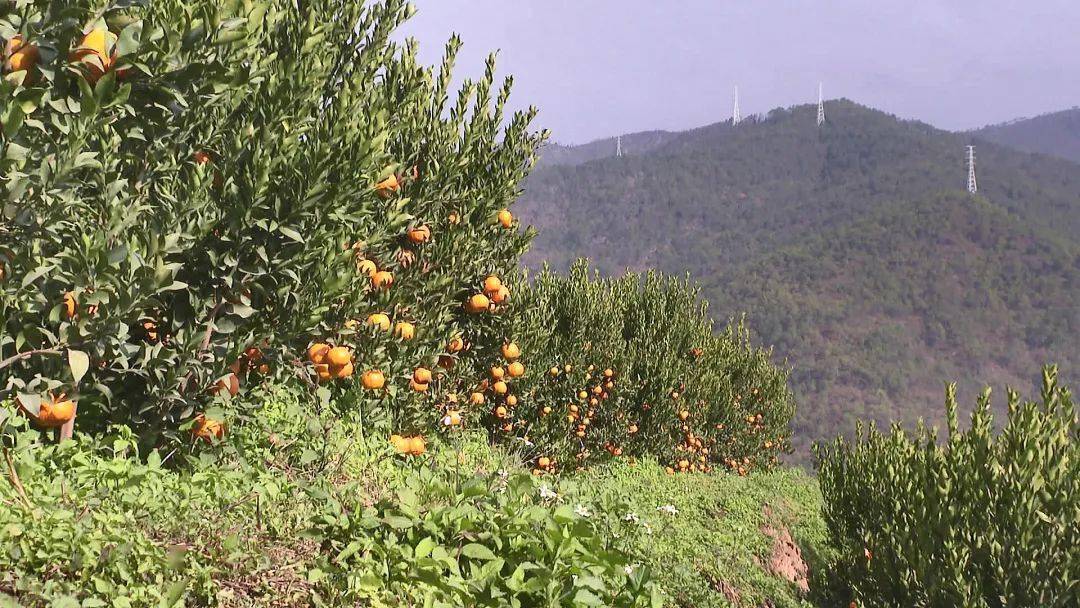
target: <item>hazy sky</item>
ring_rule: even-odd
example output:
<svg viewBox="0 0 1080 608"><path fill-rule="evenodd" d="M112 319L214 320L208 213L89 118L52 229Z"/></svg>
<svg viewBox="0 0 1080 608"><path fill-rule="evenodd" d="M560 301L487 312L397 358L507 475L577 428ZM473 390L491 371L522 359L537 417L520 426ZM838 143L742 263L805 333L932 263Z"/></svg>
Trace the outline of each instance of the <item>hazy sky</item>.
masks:
<svg viewBox="0 0 1080 608"><path fill-rule="evenodd" d="M437 63L448 35L458 31L465 42L458 62L458 76L478 76L488 51L499 49L500 74L515 74L514 106L536 105L542 110L536 125L552 129L555 142L579 143L620 133L652 129L683 129L730 118L733 86L738 85L743 115L815 100L818 80L823 81L826 98L842 97L948 129L968 128L1080 105L1080 0L413 0L419 11L401 33L418 38L425 63Z"/></svg>

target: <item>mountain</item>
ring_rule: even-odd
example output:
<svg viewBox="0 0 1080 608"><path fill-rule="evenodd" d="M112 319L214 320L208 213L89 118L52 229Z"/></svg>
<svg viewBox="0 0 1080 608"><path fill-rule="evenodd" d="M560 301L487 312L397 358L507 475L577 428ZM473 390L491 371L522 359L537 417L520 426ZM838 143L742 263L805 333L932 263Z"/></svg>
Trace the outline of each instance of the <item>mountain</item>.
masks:
<svg viewBox="0 0 1080 608"><path fill-rule="evenodd" d="M985 127L971 133L973 137L993 142L1027 152L1051 155L1080 163L1080 106L1072 109Z"/></svg>
<svg viewBox="0 0 1080 608"><path fill-rule="evenodd" d="M545 145L540 153L539 167L555 165L559 166L570 165L577 165L607 157L614 156L617 146L616 138L607 138L575 146L562 145L555 143ZM621 145L624 156L645 154L675 138L680 134L666 131L649 131L629 134L621 136Z"/></svg>
<svg viewBox="0 0 1080 608"><path fill-rule="evenodd" d="M670 273L689 272L701 285L718 322L745 313L752 331L793 367L793 384L800 406L795 423L799 447L852 426L855 418L913 421L920 416L939 421L943 381L957 378L968 393L984 383L1030 389L1043 362L1057 361L1068 378L1080 361L1080 248L1074 240L1080 229L1080 173L1070 161L1027 154L991 143L979 143L979 194L967 194L964 148L972 137L893 117L843 99L827 103L828 122L817 128L813 105L775 110L761 121L737 125L722 123L680 133L642 154L539 167L528 180L516 213L540 231L525 261L532 268L549 261L557 269L584 255L606 274L655 267Z"/></svg>

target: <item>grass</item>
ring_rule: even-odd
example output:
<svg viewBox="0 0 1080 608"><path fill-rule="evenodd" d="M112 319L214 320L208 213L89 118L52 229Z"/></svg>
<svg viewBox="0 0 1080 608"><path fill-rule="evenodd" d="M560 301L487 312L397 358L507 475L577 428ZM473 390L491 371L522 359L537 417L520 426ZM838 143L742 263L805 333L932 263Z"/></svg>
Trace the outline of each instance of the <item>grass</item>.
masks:
<svg viewBox="0 0 1080 608"><path fill-rule="evenodd" d="M134 436L120 428L107 440L85 438L59 446L42 445L36 432L21 428L12 433L11 457L26 496L25 502L6 474L0 490L0 606L176 606L309 606L316 590L328 584L319 568L320 545L299 535L332 503L368 506L395 495L422 468L438 479L456 482L477 474L516 475L526 472L515 455L490 446L480 432L465 432L444 445L433 442L423 459L406 460L394 455L386 440L388 431L362 427L348 416L327 413L317 415L293 393L277 390L267 393L255 419L232 428L228 442L170 455L136 454ZM635 565L651 570L670 606L730 606L759 606L768 599L777 607L809 605L793 585L766 571L774 542L765 529L789 529L799 543L820 547L824 533L819 514L820 498L814 480L790 469L741 477L724 474L671 476L656 462L622 462L565 477L538 480L560 496L546 505L581 509ZM657 509L666 505L674 506L674 515Z"/></svg>

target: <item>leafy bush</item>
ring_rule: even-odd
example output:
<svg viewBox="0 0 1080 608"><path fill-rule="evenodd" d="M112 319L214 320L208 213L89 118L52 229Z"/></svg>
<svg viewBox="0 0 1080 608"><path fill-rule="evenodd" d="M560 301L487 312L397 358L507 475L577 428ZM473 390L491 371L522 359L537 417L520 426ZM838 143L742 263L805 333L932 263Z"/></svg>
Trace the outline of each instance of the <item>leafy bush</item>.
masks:
<svg viewBox="0 0 1080 608"><path fill-rule="evenodd" d="M788 424L795 408L786 385L787 372L770 363L769 352L753 348L742 325L731 325L717 335L693 284L653 273L612 278L591 277L587 262L581 261L562 277L545 270L529 286L522 286L507 330L521 349L526 374L508 381L510 390L494 402L486 420L495 436L508 441L527 438L535 447L524 454L532 459L555 458L558 468L571 468L617 456L652 455L674 469L709 471L716 462L741 473L775 464L777 455L788 446ZM491 366L506 365L495 358L486 361ZM505 406L505 416L496 408Z"/></svg>
<svg viewBox="0 0 1080 608"><path fill-rule="evenodd" d="M498 606L660 606L663 598L651 581L648 568L632 567L591 520L566 505L548 506L533 477L523 472L473 476L463 480L421 467L395 494L368 507L330 499L308 533L321 543L318 581L325 575L325 602L338 603L364 601L375 605Z"/></svg>
<svg viewBox="0 0 1080 608"><path fill-rule="evenodd" d="M542 136L527 131L533 111L503 117L511 80L494 91L494 64L478 82L467 82L450 106L451 67L460 42L452 39L439 72L417 65L415 45L394 45L387 37L412 11L403 0L369 4L343 0L223 2L209 0L56 4L40 0L0 6L0 34L19 55L0 85L4 104L0 184L6 201L0 228L0 382L34 416L50 390L75 396L81 428L101 430L111 423L131 424L148 443L188 419L214 395L237 394L266 374L315 374L297 365L311 340L351 347L355 375L333 383L344 407L391 408L409 424L433 410L424 393L404 398L413 368L434 365L452 337L464 334L471 343L502 342L490 313L468 315L461 305L487 273L510 271L529 238L498 213L512 201ZM367 369L380 369L389 380L384 391L351 390ZM385 313L393 324L410 323L411 331L386 332L363 324L370 313Z"/></svg>
<svg viewBox="0 0 1080 608"><path fill-rule="evenodd" d="M816 453L826 524L839 556L834 574L862 606L1074 606L1080 591L1080 428L1070 392L1057 384L1056 367L1044 369L1042 403L1023 402L1010 390L1008 423L995 435L988 389L971 416L971 429L961 432L958 427L954 385L947 390L948 438L939 446L934 433L923 427L911 438L898 425L886 436L872 427L850 446L841 438L830 445L817 445Z"/></svg>
<svg viewBox="0 0 1080 608"><path fill-rule="evenodd" d="M0 408L0 427L5 427L0 498L5 505L0 511L0 598L11 595L27 606L172 606L182 599L204 605L214 597L215 579L238 540L222 521L255 521L255 501L245 500L256 487L265 501L263 509L273 504L277 484L265 477L257 478L230 467L204 467L194 474L178 474L165 468L157 451L140 460L135 435L121 427L109 436L91 440L89 436L55 445L44 444L11 407Z"/></svg>

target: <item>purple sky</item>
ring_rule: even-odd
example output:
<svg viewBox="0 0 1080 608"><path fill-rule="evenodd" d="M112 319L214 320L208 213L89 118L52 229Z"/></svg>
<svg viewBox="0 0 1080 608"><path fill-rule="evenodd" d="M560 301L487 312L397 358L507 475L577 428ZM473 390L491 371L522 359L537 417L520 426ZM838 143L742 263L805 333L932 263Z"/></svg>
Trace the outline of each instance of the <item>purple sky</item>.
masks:
<svg viewBox="0 0 1080 608"><path fill-rule="evenodd" d="M445 41L455 31L464 39L457 76L478 76L488 51L499 49L500 74L515 74L514 106L537 105L541 111L537 125L553 130L553 142L580 143L620 133L654 129L680 130L730 118L733 85L739 85L743 115L815 100L818 80L823 81L826 98L845 97L908 118L917 118L946 129L963 129L1080 105L1080 0L414 0L419 12L401 31L420 40L423 61L437 64Z"/></svg>

